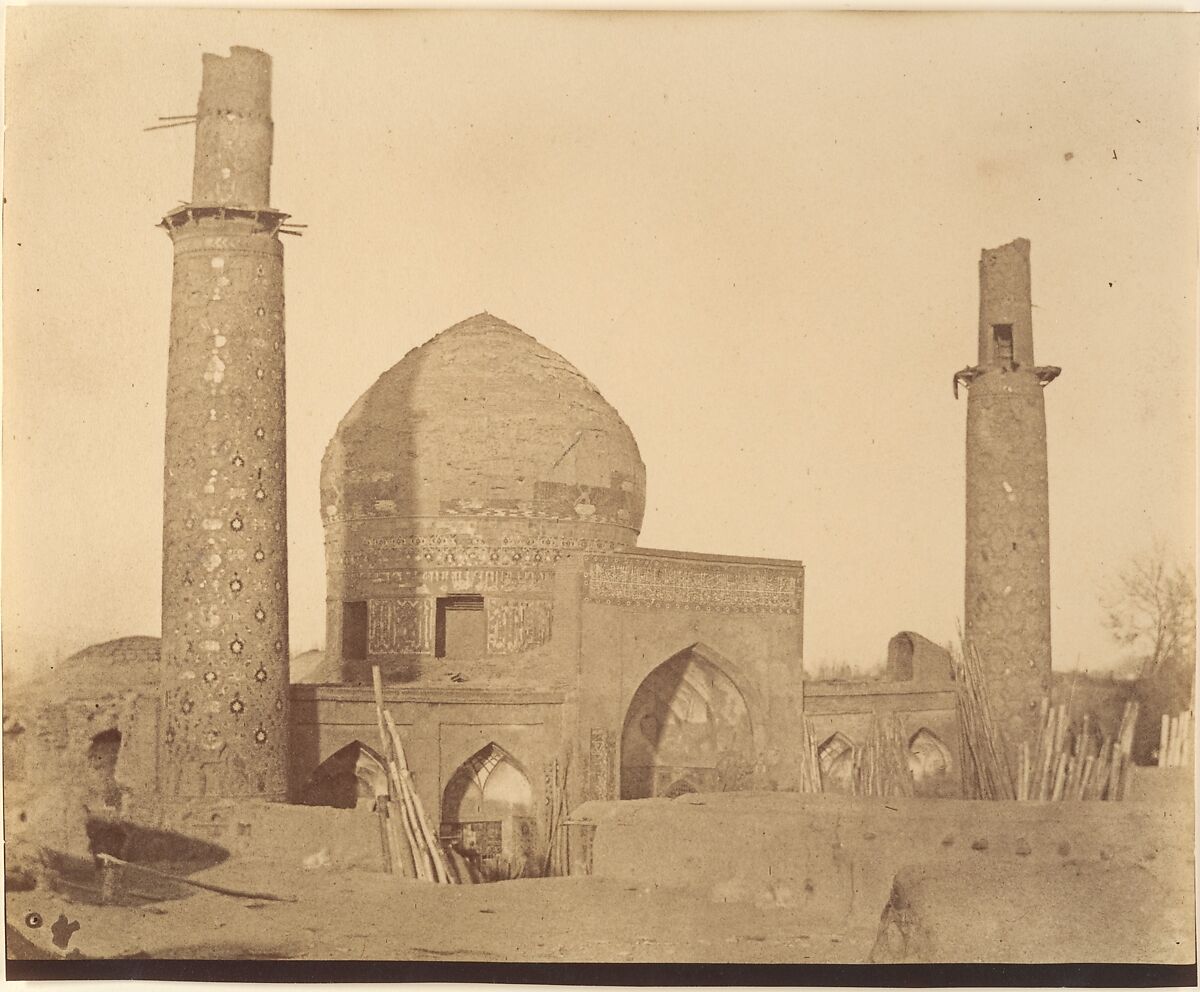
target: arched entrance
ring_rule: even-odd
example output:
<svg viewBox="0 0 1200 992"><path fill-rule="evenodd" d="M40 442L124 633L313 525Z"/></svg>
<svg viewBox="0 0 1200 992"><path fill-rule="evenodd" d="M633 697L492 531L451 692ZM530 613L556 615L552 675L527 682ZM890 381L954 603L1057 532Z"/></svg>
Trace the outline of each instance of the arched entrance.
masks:
<svg viewBox="0 0 1200 992"><path fill-rule="evenodd" d="M509 753L495 743L490 743L459 765L442 793L440 838L472 862L486 881L534 873L537 861L537 826L534 810L533 793L529 778Z"/></svg>
<svg viewBox="0 0 1200 992"><path fill-rule="evenodd" d="M745 699L733 681L713 663L691 648L663 663L646 677L632 699L624 723L621 752L621 799L681 795L690 792L728 791L747 787L754 760L752 729Z"/></svg>
<svg viewBox="0 0 1200 992"><path fill-rule="evenodd" d="M356 740L340 749L324 761L312 774L300 792L299 803L307 805L318 805L352 809L361 806L368 809L373 809L375 797L389 794L387 771L383 760L378 753L360 741Z"/></svg>

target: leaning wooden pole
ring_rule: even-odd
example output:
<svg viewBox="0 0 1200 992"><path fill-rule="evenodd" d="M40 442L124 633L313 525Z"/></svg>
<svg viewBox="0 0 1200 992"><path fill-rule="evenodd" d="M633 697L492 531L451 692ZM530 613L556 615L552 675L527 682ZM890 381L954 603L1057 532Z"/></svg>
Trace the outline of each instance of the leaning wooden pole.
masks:
<svg viewBox="0 0 1200 992"><path fill-rule="evenodd" d="M411 804L418 825L431 858L432 864L438 881L443 884L451 884L451 877L439 844L429 825L421 799L413 786L402 743L397 729L389 713L384 710L384 718L391 741L397 765L396 774L406 802Z"/></svg>
<svg viewBox="0 0 1200 992"><path fill-rule="evenodd" d="M397 771L394 757L393 739L387 728L387 714L384 707L381 672L379 666L375 664L372 668L373 685L376 706L377 724L381 739L381 749L388 767L391 786L397 795L387 797L385 804L391 839L399 856L400 852L399 837L396 832L395 821L400 821L408 848L408 852L415 877L420 880L433 881L435 876L431 865L419 839L419 831L413 823L413 812L404 800L402 781Z"/></svg>

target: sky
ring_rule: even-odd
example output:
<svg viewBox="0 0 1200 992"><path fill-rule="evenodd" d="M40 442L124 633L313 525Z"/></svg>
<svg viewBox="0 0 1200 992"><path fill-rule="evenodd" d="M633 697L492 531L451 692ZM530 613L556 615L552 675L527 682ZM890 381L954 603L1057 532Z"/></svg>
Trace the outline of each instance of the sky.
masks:
<svg viewBox="0 0 1200 992"><path fill-rule="evenodd" d="M164 412L172 253L157 220L190 194L193 128L143 131L161 116L194 112L203 53L258 46L274 56L274 205L309 227L286 248L291 642L294 652L324 645L324 562L318 488L320 458L341 417L381 373L440 330L484 309L522 328L587 374L632 428L648 470L644 547L803 560L806 566L805 665L875 666L902 628L949 642L962 615L965 400L951 397L951 373L975 362L979 250L1023 237L1031 239L1036 360L1065 370L1047 390L1054 667L1110 671L1122 654L1104 629L1100 595L1129 558L1159 541L1191 558L1195 518L1198 20L1150 14L589 14L8 8L4 177L2 610L5 665L23 671L102 639L159 632Z"/></svg>

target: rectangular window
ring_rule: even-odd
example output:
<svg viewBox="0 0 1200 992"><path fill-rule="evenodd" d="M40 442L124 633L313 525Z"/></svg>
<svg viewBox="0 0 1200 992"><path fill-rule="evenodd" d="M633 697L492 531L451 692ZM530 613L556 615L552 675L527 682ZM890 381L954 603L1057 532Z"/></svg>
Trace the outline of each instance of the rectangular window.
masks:
<svg viewBox="0 0 1200 992"><path fill-rule="evenodd" d="M994 347L994 359L1001 364L1011 365L1014 359L1013 342L1013 327L1009 324L993 325Z"/></svg>
<svg viewBox="0 0 1200 992"><path fill-rule="evenodd" d="M486 652L486 619L483 596L475 595L458 595L438 598L436 609L435 654L438 658L462 659L482 657Z"/></svg>
<svg viewBox="0 0 1200 992"><path fill-rule="evenodd" d="M343 602L342 633L342 657L348 660L363 660L367 659L368 637L368 603L365 601Z"/></svg>

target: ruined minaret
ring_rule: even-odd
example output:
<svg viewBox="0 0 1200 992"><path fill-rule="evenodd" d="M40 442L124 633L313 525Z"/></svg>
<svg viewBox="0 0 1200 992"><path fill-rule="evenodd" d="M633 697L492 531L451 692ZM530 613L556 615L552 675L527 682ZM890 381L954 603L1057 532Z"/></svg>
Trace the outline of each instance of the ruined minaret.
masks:
<svg viewBox="0 0 1200 992"><path fill-rule="evenodd" d="M169 212L162 222L175 245L165 443L159 783L164 797L285 799L288 690L288 635L283 254L278 232L288 216L268 206L273 124L270 115L271 60L264 52L235 46L228 58L205 54L196 125L192 201Z"/></svg>
<svg viewBox="0 0 1200 992"><path fill-rule="evenodd" d="M960 382L969 386L966 441L965 640L977 649L987 677L993 709L1008 746L1009 760L1015 775L1014 752L1024 738L1033 741L1041 697L1049 694L1051 665L1047 449L1043 388L1061 372L1057 367L1036 367L1033 351L1029 241L1020 239L1001 247L983 251L979 267L980 289L978 364L954 375L955 396Z"/></svg>

